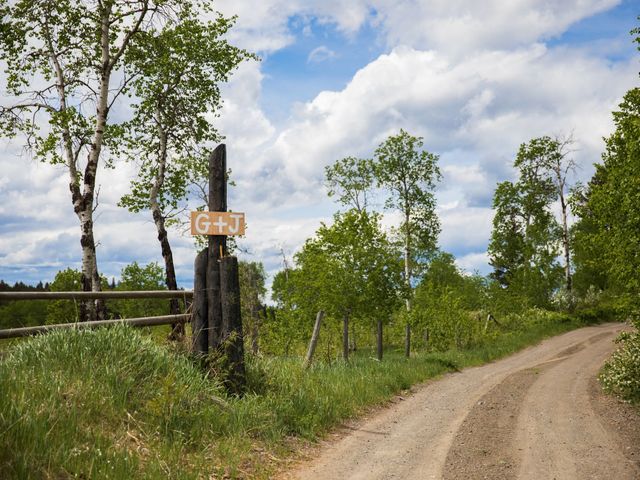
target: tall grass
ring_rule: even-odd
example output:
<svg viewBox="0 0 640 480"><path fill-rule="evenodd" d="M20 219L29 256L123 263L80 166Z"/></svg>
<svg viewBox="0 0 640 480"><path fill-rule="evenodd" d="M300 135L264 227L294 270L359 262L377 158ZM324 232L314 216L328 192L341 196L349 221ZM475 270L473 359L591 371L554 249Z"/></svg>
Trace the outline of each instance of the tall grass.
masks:
<svg viewBox="0 0 640 480"><path fill-rule="evenodd" d="M436 353L419 353L407 361L399 351L388 350L382 363L361 352L349 362L320 363L305 371L297 358L250 358L248 366L249 390L242 398L226 397L221 387L187 356L158 344L140 332L121 326L93 331L55 332L14 345L0 361L0 479L58 478L114 479L149 478L199 479L213 476L244 477L249 476L268 477L274 465L274 457L286 453L290 436L312 439L339 423L387 400L400 391L416 383L452 370L488 361L514 351L543 337L578 326L578 322L553 318L529 325L523 330L512 330L473 350Z"/></svg>

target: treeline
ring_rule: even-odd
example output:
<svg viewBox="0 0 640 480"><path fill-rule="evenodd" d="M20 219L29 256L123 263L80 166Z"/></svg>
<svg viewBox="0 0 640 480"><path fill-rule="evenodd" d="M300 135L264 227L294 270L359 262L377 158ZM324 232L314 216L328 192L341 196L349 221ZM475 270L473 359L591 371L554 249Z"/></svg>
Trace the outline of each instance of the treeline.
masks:
<svg viewBox="0 0 640 480"><path fill-rule="evenodd" d="M0 328L14 328L47 324L66 323L78 321L80 308L76 302L69 300L26 300L8 301L0 301ZM114 278L110 282L102 276L102 289L127 291L136 290L161 290L166 289L163 269L155 262L141 267L136 261L121 270L121 280L117 283ZM143 316L164 315L169 313L169 301L144 299L130 300L109 300L105 302L108 318L130 318ZM12 286L0 280L0 291L42 291L65 292L82 290L82 273L77 270L69 268L58 272L51 283L39 283L35 286L30 286L18 281Z"/></svg>
<svg viewBox="0 0 640 480"><path fill-rule="evenodd" d="M571 137L540 136L521 143L512 163L516 180L499 182L493 196L494 220L487 256L493 270L487 277L460 271L453 255L438 248L439 227L434 192L439 179L438 156L423 149L422 139L402 130L381 143L370 158L347 157L326 168L325 177L329 195L336 198L341 207L330 224L323 224L294 256L294 264L277 273L272 284L275 307L267 314L260 345L266 352L291 355L305 352L318 311L326 313L319 350L322 357L332 360L364 346L373 348L382 323L387 346L404 347L407 355L414 349L442 350L478 346L499 335L540 323L579 320L586 322L640 318L637 313L640 284L640 88L632 88L613 114L615 130L605 141L605 150L593 176L586 184L572 181L579 154ZM637 349L638 337L633 335L625 341ZM629 353L625 366L638 361Z"/></svg>
<svg viewBox="0 0 640 480"><path fill-rule="evenodd" d="M496 336L539 323L568 321L575 315L588 322L613 318L618 312L615 302L604 303L605 289L596 283L585 286L583 267L571 260L578 241L568 223L569 208L578 190L567 182L575 161L569 157L571 141L541 136L521 145L513 164L519 180L499 183L494 194L495 218L488 252L493 271L489 276L464 272L457 267L454 256L438 247L439 224L434 193L439 178L438 156L424 150L422 139L402 130L379 145L371 159L345 158L326 168L327 191L345 208L335 214L331 225L323 224L294 256L294 264L277 273L273 282L273 299L276 305L267 318L261 345L267 352L288 355L304 353L318 312L325 312L319 352L329 361L363 347L373 348L382 330L386 346L403 347L407 356L415 349L442 350L472 348L492 341ZM383 226L384 213L398 222L389 228ZM559 215L554 214L554 202L561 206Z"/></svg>

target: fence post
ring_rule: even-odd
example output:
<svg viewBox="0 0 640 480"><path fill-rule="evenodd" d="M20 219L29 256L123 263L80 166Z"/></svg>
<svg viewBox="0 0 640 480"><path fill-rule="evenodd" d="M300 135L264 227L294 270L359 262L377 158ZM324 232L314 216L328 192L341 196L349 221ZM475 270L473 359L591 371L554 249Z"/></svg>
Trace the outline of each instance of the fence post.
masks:
<svg viewBox="0 0 640 480"><path fill-rule="evenodd" d="M382 362L383 356L383 323L381 319L378 319L377 324L377 359Z"/></svg>
<svg viewBox="0 0 640 480"><path fill-rule="evenodd" d="M192 349L195 354L207 355L207 322L208 308L206 284L207 267L208 261L207 254L207 250L203 249L196 257L194 264L194 273L193 309L191 325L192 327Z"/></svg>
<svg viewBox="0 0 640 480"><path fill-rule="evenodd" d="M244 359L244 345L241 313L239 275L237 258L233 256L221 258L220 265L220 288L222 312L222 344L224 348L224 362L226 366L226 385L229 391L238 394L244 390L246 382Z"/></svg>
<svg viewBox="0 0 640 480"><path fill-rule="evenodd" d="M342 337L343 343L343 360L348 362L349 352L349 313L345 312L343 315L343 333Z"/></svg>
<svg viewBox="0 0 640 480"><path fill-rule="evenodd" d="M303 368L307 368L311 365L314 353L318 342L320 330L322 322L324 315L324 311L320 310L317 314L312 335L306 356L303 364Z"/></svg>
<svg viewBox="0 0 640 480"><path fill-rule="evenodd" d="M222 326L223 319L222 314L220 283L220 259L226 254L226 236L213 235L208 238L207 294L208 304L208 347L213 350L219 348L221 342ZM220 143L209 157L209 192L208 205L209 211L227 212L226 146Z"/></svg>

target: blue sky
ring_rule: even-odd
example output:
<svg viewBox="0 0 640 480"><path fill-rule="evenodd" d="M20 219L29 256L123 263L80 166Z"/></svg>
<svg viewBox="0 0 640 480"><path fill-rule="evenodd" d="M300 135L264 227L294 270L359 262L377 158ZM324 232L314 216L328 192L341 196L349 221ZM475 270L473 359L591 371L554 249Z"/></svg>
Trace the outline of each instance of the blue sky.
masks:
<svg viewBox="0 0 640 480"><path fill-rule="evenodd" d="M260 55L262 61L245 63L224 87L224 106L215 126L226 136L229 163L237 186L230 190L230 208L247 213L248 233L241 243L244 259L263 262L270 274L282 268L282 251L291 263L293 254L323 221L328 222L339 207L328 199L323 184L324 167L347 155L370 156L381 141L401 128L424 138L426 150L439 154L444 178L437 191L438 211L442 225L440 247L455 254L461 268L488 273L486 249L491 228L491 199L496 182L514 177L511 165L519 144L539 135L574 135L578 168L574 180L588 180L603 148L602 137L612 132L611 113L627 90L638 84L639 56L629 34L640 11L636 2L611 0L524 0L519 2L451 0L351 0L271 0L251 1L223 0L214 4L226 15L239 15L229 40ZM80 266L79 228L71 207L64 170L27 159L18 140L1 139L0 144L0 278L10 282L50 281L59 269ZM119 198L126 192L133 172L130 166L118 163L115 170L100 170L97 181L102 186L96 222L99 268L106 276L117 278L127 262L162 261L153 226L148 214L133 215L116 206ZM173 230L170 234L181 284L190 287L195 249L191 238ZM384 225L392 227L397 219L388 213ZM116 114L126 117L126 108Z"/></svg>

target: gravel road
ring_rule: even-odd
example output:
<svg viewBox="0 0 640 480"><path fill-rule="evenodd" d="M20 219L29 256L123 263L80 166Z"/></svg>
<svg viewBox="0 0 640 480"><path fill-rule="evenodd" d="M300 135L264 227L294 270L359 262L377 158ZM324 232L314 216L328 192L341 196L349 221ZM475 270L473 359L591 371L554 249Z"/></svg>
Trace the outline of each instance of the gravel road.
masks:
<svg viewBox="0 0 640 480"><path fill-rule="evenodd" d="M346 425L336 439L323 442L312 454L313 459L301 463L285 474L283 478L310 479L492 479L579 479L640 480L640 426L637 411L602 394L594 377L615 346L613 340L625 325L607 324L576 330L547 340L507 358L479 367L466 369L420 386L406 398L398 397L392 405L357 423Z"/></svg>

